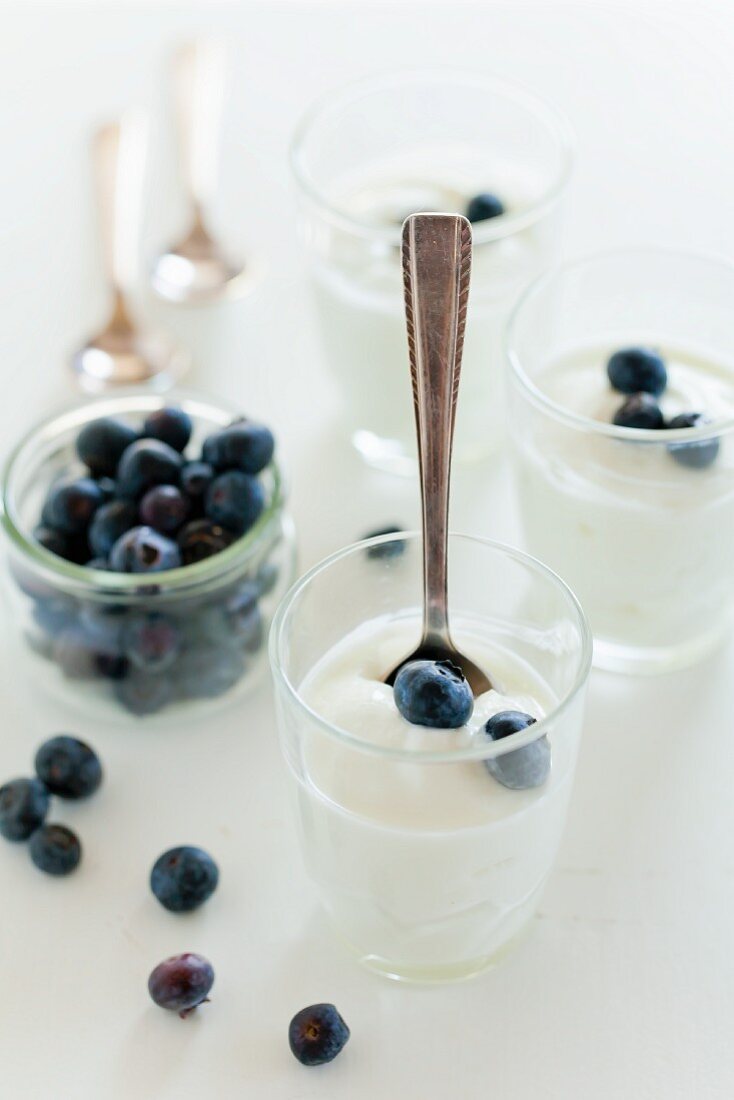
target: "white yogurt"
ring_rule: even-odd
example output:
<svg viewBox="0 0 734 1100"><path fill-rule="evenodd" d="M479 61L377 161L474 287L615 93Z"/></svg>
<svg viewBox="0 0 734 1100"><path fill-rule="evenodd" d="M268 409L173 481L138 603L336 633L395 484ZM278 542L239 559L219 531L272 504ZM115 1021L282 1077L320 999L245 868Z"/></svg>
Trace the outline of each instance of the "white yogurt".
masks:
<svg viewBox="0 0 734 1100"><path fill-rule="evenodd" d="M364 624L325 655L300 686L301 697L317 715L362 741L367 748L356 748L314 727L304 730L299 805L307 867L318 885L334 925L368 965L388 974L418 979L455 977L481 971L518 934L531 916L552 865L561 835L572 777L578 730L567 729L550 732L552 763L548 779L540 788L519 791L503 788L480 761L420 763L421 751L453 751L483 741L481 730L488 717L503 709L519 709L540 718L556 705L551 690L521 659L455 624L458 645L490 674L497 688L477 698L470 722L462 730L437 730L411 725L396 710L392 690L380 680L415 643L417 623L382 619ZM410 760L389 758L383 750L406 750L416 755Z"/></svg>
<svg viewBox="0 0 734 1100"><path fill-rule="evenodd" d="M573 589L592 623L598 663L610 667L657 670L690 662L716 643L728 626L734 590L734 456L731 439L722 435L718 458L706 469L689 469L672 459L662 431L659 445L608 438L590 427L573 427L517 397L512 439L515 451L519 501L529 550L561 575ZM539 389L564 409L608 424L625 398L610 387L604 366L614 348L602 346L577 349L539 369L534 380ZM731 366L685 350L662 347L670 381L659 402L667 419L681 412L701 412L720 422L734 415L734 373ZM628 346L641 341L631 339L616 346Z"/></svg>

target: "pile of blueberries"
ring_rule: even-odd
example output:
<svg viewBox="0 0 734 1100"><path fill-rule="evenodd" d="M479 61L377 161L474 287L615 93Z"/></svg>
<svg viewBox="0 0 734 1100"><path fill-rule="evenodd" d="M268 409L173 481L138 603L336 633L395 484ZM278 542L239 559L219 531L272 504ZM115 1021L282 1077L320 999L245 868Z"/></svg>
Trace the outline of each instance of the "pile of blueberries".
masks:
<svg viewBox="0 0 734 1100"><path fill-rule="evenodd" d="M184 409L164 407L148 415L139 431L120 419L105 417L86 424L76 439L76 452L88 472L60 479L50 487L34 537L46 549L80 566L114 573L157 574L166 570L193 565L221 552L251 530L266 506L266 490L260 476L273 459L274 438L268 427L240 418L205 439L200 457L186 457L193 424ZM152 714L174 700L220 696L241 679L250 656L262 647L264 630L259 601L277 581L277 565L262 555L257 568L213 596L168 601L166 610L154 610L156 585L149 582L139 589L146 603L82 601L20 583L34 600L33 617L43 640L35 646L56 662L68 679L108 679L123 706L136 715Z"/></svg>
<svg viewBox="0 0 734 1100"><path fill-rule="evenodd" d="M654 430L699 428L711 422L702 412L684 412L666 421L657 399L666 389L668 377L665 361L655 350L633 347L616 351L607 362L607 374L612 387L620 393L628 396L613 417L613 424L623 427ZM679 464L692 469L706 469L716 460L719 450L719 439L715 437L698 441L673 443L668 446L668 452Z"/></svg>

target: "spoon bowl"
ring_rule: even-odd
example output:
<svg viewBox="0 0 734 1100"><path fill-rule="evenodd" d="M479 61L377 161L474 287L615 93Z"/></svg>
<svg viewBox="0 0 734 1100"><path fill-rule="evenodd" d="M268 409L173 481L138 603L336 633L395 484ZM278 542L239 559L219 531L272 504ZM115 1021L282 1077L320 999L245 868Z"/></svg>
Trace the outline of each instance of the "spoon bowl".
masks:
<svg viewBox="0 0 734 1100"><path fill-rule="evenodd" d="M234 297L245 289L244 282L246 270L243 264L227 254L206 228L201 217L197 214L187 235L158 257L152 272L152 287L159 296L176 303L190 302L195 303Z"/></svg>

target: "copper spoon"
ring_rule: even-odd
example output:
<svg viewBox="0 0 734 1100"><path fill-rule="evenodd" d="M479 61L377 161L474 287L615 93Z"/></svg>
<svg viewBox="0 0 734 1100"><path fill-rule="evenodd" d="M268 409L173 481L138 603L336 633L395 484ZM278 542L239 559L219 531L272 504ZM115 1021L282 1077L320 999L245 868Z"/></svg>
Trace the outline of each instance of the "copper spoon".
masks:
<svg viewBox="0 0 734 1100"><path fill-rule="evenodd" d="M421 644L394 668L384 681L392 685L401 667L414 660L448 660L461 669L475 697L492 689L490 679L478 666L456 648L449 630L447 573L450 470L470 276L472 239L470 223L461 215L430 213L410 215L404 222L402 236L402 259L406 318L417 437L422 504L423 553L423 620Z"/></svg>

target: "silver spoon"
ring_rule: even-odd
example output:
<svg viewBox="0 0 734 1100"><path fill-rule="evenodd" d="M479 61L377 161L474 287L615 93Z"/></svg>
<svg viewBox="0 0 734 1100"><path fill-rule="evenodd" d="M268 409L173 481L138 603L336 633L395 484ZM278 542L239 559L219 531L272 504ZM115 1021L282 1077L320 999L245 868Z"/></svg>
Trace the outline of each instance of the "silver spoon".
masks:
<svg viewBox="0 0 734 1100"><path fill-rule="evenodd" d="M460 668L476 697L492 688L488 676L455 647L449 630L447 575L449 494L452 449L470 277L472 237L469 221L461 215L431 213L410 215L403 224L402 253L406 319L417 436L422 505L423 551L423 616L422 637L417 649L401 661L384 680L392 685L401 667L412 660L448 660Z"/></svg>
<svg viewBox="0 0 734 1100"><path fill-rule="evenodd" d="M98 130L92 138L92 156L98 204L103 258L113 300L111 313L104 327L93 335L73 356L71 365L83 387L92 392L99 391L110 385L142 383L155 378L166 385L188 366L188 358L159 336L140 331L132 317L127 301L125 288L135 277L137 238L145 156L145 137L143 120L133 115L129 115Z"/></svg>
<svg viewBox="0 0 734 1100"><path fill-rule="evenodd" d="M152 274L153 289L163 298L178 303L200 303L235 297L246 289L245 266L241 261L230 256L213 236L207 226L206 209L216 185L218 141L225 86L225 52L220 43L207 39L199 39L180 48L174 58L174 76L182 165L191 211L191 222L185 235L165 251L155 262Z"/></svg>

